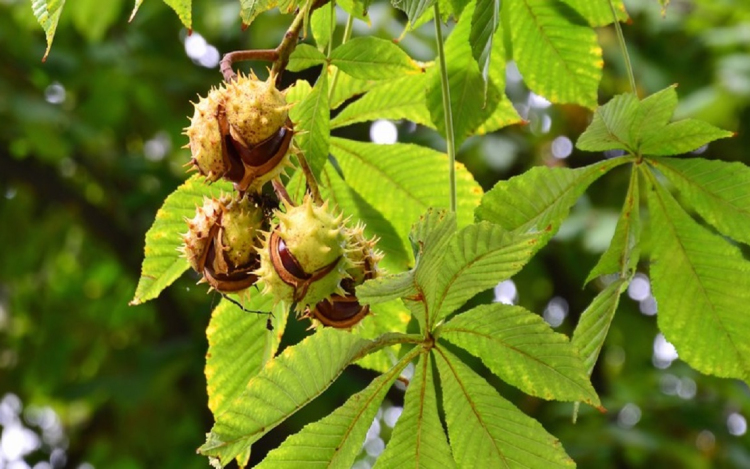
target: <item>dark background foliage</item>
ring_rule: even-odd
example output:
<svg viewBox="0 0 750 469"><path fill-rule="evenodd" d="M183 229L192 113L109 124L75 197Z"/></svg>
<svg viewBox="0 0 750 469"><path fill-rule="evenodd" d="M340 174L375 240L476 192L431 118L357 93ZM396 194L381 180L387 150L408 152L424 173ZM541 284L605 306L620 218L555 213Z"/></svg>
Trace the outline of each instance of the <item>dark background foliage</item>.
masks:
<svg viewBox="0 0 750 469"><path fill-rule="evenodd" d="M196 278L186 275L154 301L137 307L128 307L140 270L144 235L163 199L185 178L181 165L189 158L181 131L193 109L189 101L220 82L219 69L202 67L186 54L186 32L173 12L160 1L146 1L132 23L127 23L131 2L80 0L66 4L50 58L43 65L44 37L26 0L0 0L0 305L0 466L33 437L17 438L22 427L37 435L24 459L30 466L48 460L53 467L164 468L206 467L208 461L194 453L211 425L203 373L206 325L217 297L194 285ZM654 305L624 298L592 379L609 413L603 414L584 408L576 426L569 422L573 406L534 399L494 380L501 392L557 436L580 467L750 467L749 436L737 436L750 413L750 392L744 383L699 375L679 360L664 362L654 316L639 312ZM750 7L744 0L673 1L664 19L656 0L625 0L633 21L624 27L642 96L678 81L682 115L701 118L739 133L736 138L711 144L703 156L750 163ZM610 238L627 181L624 169L595 184L578 204L560 234L514 280L519 303L553 321L565 317L556 329L569 335L582 311L602 286L595 284L582 288L585 277ZM528 123L465 142L458 155L485 188L538 164L582 166L604 157L575 151L565 159L566 137L574 142L590 120L590 112L573 106L551 106L529 94L521 81L509 79L507 91ZM234 49L275 47L290 19L275 13L265 14L245 32L240 31L237 0L194 2L194 31L223 53ZM306 422L327 413L373 377L369 372L353 368L315 403L259 443L253 461ZM600 40L606 56L600 103L628 87L612 29L601 29ZM405 20L385 2L371 7L372 29L359 22L355 33L399 37ZM409 34L402 43L413 56L426 60L434 56L431 27ZM442 147L435 132L398 122L399 139ZM338 131L352 138L369 139L368 123ZM290 341L298 340L307 325L292 321ZM404 394L394 389L388 397L397 406ZM492 301L491 291L476 300ZM252 64L260 74L266 64Z"/></svg>

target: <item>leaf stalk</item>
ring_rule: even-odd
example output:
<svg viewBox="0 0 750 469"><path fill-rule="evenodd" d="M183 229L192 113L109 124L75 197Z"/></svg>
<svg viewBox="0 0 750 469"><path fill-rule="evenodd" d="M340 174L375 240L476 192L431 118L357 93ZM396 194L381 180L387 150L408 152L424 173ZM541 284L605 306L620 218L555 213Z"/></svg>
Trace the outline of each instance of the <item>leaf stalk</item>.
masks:
<svg viewBox="0 0 750 469"><path fill-rule="evenodd" d="M452 111L451 106L449 82L443 40L438 2L434 3L434 11L435 33L440 67L442 96L445 121L447 154L449 159L450 210L455 213L457 209L456 182L456 174L455 167L456 153Z"/></svg>
<svg viewBox="0 0 750 469"><path fill-rule="evenodd" d="M635 80L631 60L627 48L622 30L613 1L609 0L608 2L612 11L614 23L618 40L623 57L631 88L631 92L637 96L637 88Z"/></svg>

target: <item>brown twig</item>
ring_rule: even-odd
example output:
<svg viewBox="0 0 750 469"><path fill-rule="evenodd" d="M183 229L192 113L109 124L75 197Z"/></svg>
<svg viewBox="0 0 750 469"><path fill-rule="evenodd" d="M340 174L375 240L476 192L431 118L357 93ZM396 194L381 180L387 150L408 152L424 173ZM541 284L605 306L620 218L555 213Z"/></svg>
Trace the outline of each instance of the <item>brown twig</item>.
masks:
<svg viewBox="0 0 750 469"><path fill-rule="evenodd" d="M232 64L239 61L256 60L270 61L274 62L272 69L272 75L276 77L276 85L279 86L282 74L288 63L289 57L296 47L299 39L300 32L306 22L306 18L316 9L328 3L331 0L314 0L310 6L306 6L299 10L281 42L275 49L255 50L248 50L236 51L225 54L220 65L220 70L227 82L235 80L237 76L232 68Z"/></svg>
<svg viewBox="0 0 750 469"><path fill-rule="evenodd" d="M232 64L239 61L260 60L274 62L278 60L279 54L277 49L265 49L263 50L247 50L235 51L225 54L220 63L220 70L224 77L225 81L230 82L236 79L238 77L232 68Z"/></svg>

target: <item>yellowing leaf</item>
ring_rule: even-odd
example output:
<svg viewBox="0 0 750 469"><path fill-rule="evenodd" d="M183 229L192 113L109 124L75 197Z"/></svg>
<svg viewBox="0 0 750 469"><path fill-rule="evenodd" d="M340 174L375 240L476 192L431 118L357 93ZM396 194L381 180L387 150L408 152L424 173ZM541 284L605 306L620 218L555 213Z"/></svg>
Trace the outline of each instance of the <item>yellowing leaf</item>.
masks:
<svg viewBox="0 0 750 469"><path fill-rule="evenodd" d="M35 17L45 32L47 45L42 61L46 61L48 55L53 41L59 18L66 0L32 0L32 9Z"/></svg>

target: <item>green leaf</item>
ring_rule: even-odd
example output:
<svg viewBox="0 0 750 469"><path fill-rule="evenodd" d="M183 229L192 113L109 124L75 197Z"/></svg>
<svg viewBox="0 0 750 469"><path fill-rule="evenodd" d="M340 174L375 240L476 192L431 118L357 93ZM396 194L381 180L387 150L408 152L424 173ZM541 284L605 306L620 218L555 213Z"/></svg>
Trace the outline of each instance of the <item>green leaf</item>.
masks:
<svg viewBox="0 0 750 469"><path fill-rule="evenodd" d="M244 27L249 26L258 15L271 9L278 6L279 10L283 13L289 13L297 7L304 5L304 0L240 0L240 16Z"/></svg>
<svg viewBox="0 0 750 469"><path fill-rule="evenodd" d="M692 119L685 119L669 124L662 128L652 130L644 134L639 150L642 155L662 156L683 154L694 150L717 139L732 137L733 133L718 128L703 121Z"/></svg>
<svg viewBox="0 0 750 469"><path fill-rule="evenodd" d="M628 161L624 158L614 158L588 166L576 169L560 168L536 167L507 181L501 181L482 198L481 204L476 210L476 218L500 225L509 231L518 230L522 232L546 232L536 245L536 250L541 249L557 231L571 208L587 187L604 174L613 168Z"/></svg>
<svg viewBox="0 0 750 469"><path fill-rule="evenodd" d="M165 4L174 10L183 24L188 30L192 30L192 0L163 0Z"/></svg>
<svg viewBox="0 0 750 469"><path fill-rule="evenodd" d="M636 142L636 147L640 144L642 137L650 131L663 128L669 123L676 108L678 103L678 97L675 89L677 85L673 85L649 96L641 101L632 126L631 133L631 141Z"/></svg>
<svg viewBox="0 0 750 469"><path fill-rule="evenodd" d="M287 68L290 71L297 72L312 67L326 63L326 56L316 48L308 44L303 43L298 45L290 56ZM327 8L323 8L316 10L319 11L324 10Z"/></svg>
<svg viewBox="0 0 750 469"><path fill-rule="evenodd" d="M346 12L355 18L364 22L365 24L370 25L370 22L368 16L368 9L372 0L337 0L336 5L341 7Z"/></svg>
<svg viewBox="0 0 750 469"><path fill-rule="evenodd" d="M340 468L351 467L361 449L367 432L370 427L382 401L395 380L406 366L420 350L415 349L389 371L375 379L362 391L349 398L346 403L324 418L314 423L306 425L301 431L287 438L282 445L268 453L267 457L255 468L259 469L277 468L282 469L301 466L315 468Z"/></svg>
<svg viewBox="0 0 750 469"><path fill-rule="evenodd" d="M563 1L578 12L583 17L587 20L590 26L595 27L605 26L613 23L613 14L608 0L561 0ZM618 21L625 22L629 19L625 6L621 0L612 0L617 14Z"/></svg>
<svg viewBox="0 0 750 469"><path fill-rule="evenodd" d="M393 7L402 10L407 15L408 21L407 29L414 26L417 20L423 16L434 4L436 0L391 0Z"/></svg>
<svg viewBox="0 0 750 469"><path fill-rule="evenodd" d="M624 93L616 96L606 104L596 109L592 123L579 138L576 144L577 148L587 151L604 151L616 149L620 149L635 153L637 146L637 141L631 138L631 132L639 110L640 103L637 97L631 93Z"/></svg>
<svg viewBox="0 0 750 469"><path fill-rule="evenodd" d="M655 297L659 305L658 324L666 339L673 343L682 359L700 372L723 377L738 378L750 383L750 315L745 313L750 302L750 262L744 259L739 249L695 222L682 209L667 191L651 176L654 187L649 193L648 201L652 224L651 278Z"/></svg>
<svg viewBox="0 0 750 469"><path fill-rule="evenodd" d="M679 190L685 201L699 213L701 217L725 235L750 245L750 168L739 162L733 163L695 158L688 159L660 158L656 160L646 160L653 166L660 170Z"/></svg>
<svg viewBox="0 0 750 469"><path fill-rule="evenodd" d="M464 228L453 237L445 248L444 257L438 275L437 299L434 305L429 308L437 314L436 321L456 310L475 294L492 287L516 273L528 262L536 250L535 246L539 237L539 233L528 233L508 232L500 226L486 222L480 222Z"/></svg>
<svg viewBox="0 0 750 469"><path fill-rule="evenodd" d="M373 207L389 220L401 238L406 240L413 222L430 207L449 207L448 186L448 155L425 147L411 144L380 145L333 137L331 141L331 152L336 157L346 182L352 187ZM457 164L456 179L458 199L457 218L459 227L473 222L473 210L481 199L482 190L463 165Z"/></svg>
<svg viewBox="0 0 750 469"><path fill-rule="evenodd" d="M457 467L468 468L511 468L520 467L546 469L557 467L575 467L575 463L567 455L558 440L546 432L540 423L524 414L512 404L504 399L482 378L442 347L433 349L443 389L442 396L450 443Z"/></svg>
<svg viewBox="0 0 750 469"><path fill-rule="evenodd" d="M223 299L212 313L211 319L206 332L209 345L206 361L205 372L207 380L208 404L213 414L217 416L223 412L233 400L242 393L250 379L260 371L265 363L274 356L283 333L287 315L283 309L276 313L272 322L273 331L267 330L267 321L270 317L260 314L248 313L229 301ZM244 302L243 307L248 310L272 313L273 307L273 298L269 295L254 294L249 301Z"/></svg>
<svg viewBox="0 0 750 469"><path fill-rule="evenodd" d="M410 234L410 238L417 262L414 274L415 281L419 288L419 294L423 297L417 302L423 305L424 313L417 316L420 321L420 325L425 329L430 330L436 321L435 314L430 314L429 306L435 304L437 293L437 282L446 248L452 236L456 231L456 218L455 213L444 210L429 209L414 226Z"/></svg>
<svg viewBox="0 0 750 469"><path fill-rule="evenodd" d="M295 142L305 156L315 176L319 175L328 158L330 133L330 113L328 99L328 74L325 67L311 92L298 104L291 109L290 116L295 126Z"/></svg>
<svg viewBox="0 0 750 469"><path fill-rule="evenodd" d="M417 293L414 282L414 271L407 271L396 274L389 275L369 280L357 287L356 292L358 298L361 303L368 304L377 304L387 302L396 299L414 295Z"/></svg>
<svg viewBox="0 0 750 469"><path fill-rule="evenodd" d="M32 0L32 9L35 17L45 32L47 45L42 61L45 62L48 55L55 35L56 29L65 0Z"/></svg>
<svg viewBox="0 0 750 469"><path fill-rule="evenodd" d="M493 113L498 105L500 92L491 81L486 88L482 73L472 55L472 50L469 40L472 24L468 21L460 21L445 42L445 54L447 65L451 108L453 119L456 149L469 136L473 134ZM441 74L439 67L435 66L428 71L426 98L432 121L442 136L446 136L445 115L443 107ZM475 1L466 6L466 15L473 16Z"/></svg>
<svg viewBox="0 0 750 469"><path fill-rule="evenodd" d="M422 72L421 67L414 62L402 49L391 41L371 36L353 38L333 50L330 57L331 63L353 77L362 79L383 80L410 74L417 74Z"/></svg>
<svg viewBox="0 0 750 469"><path fill-rule="evenodd" d="M324 198L336 204L346 216L351 216L353 220L360 220L366 224L364 234L369 239L376 236L379 238L377 248L386 255L378 265L386 270L392 272L400 272L406 270L409 266L411 259L404 243L388 219L371 205L351 186L344 181L332 165L327 164L321 174L322 187L321 192Z"/></svg>
<svg viewBox="0 0 750 469"><path fill-rule="evenodd" d="M592 109L596 107L598 86L602 75L603 62L601 49L597 42L596 33L578 13L567 5L557 0L516 0L511 2L508 9L514 58L523 77L530 89L555 103L570 103L579 104Z"/></svg>
<svg viewBox="0 0 750 469"><path fill-rule="evenodd" d="M549 400L582 401L595 406L600 405L599 399L591 384L585 367L578 352L565 335L557 333L539 316L521 307L495 303L477 307L456 316L440 327L437 336L463 348L479 358L495 374L508 383L531 395Z"/></svg>
<svg viewBox="0 0 750 469"><path fill-rule="evenodd" d="M189 179L166 198L163 205L156 214L154 223L146 234L145 241L144 258L141 275L131 305L141 304L156 297L189 268L188 260L177 251L183 245L182 234L187 231L186 218L193 218L197 206L203 205L204 197L218 197L222 191L230 192L233 186L222 181L211 185L206 184L203 177L196 175Z"/></svg>
<svg viewBox="0 0 750 469"><path fill-rule="evenodd" d="M523 121L513 106L510 100L504 92L499 92L499 100L495 109L490 115L476 130L476 134L483 135L507 126L521 122ZM489 78L494 87L498 90L505 90L506 86L506 61L505 59L506 55L502 27L498 27L492 45L492 58L489 63Z"/></svg>
<svg viewBox="0 0 750 469"><path fill-rule="evenodd" d="M365 339L376 339L384 335L396 332L405 333L411 316L400 300L370 306L370 312L351 332ZM383 373L391 369L400 355L401 344L397 344L382 348L359 359L355 363L361 367Z"/></svg>
<svg viewBox="0 0 750 469"><path fill-rule="evenodd" d="M332 2L314 10L310 18L310 27L314 39L319 50L322 51L327 47L331 39L332 27L335 23L335 3Z"/></svg>
<svg viewBox="0 0 750 469"><path fill-rule="evenodd" d="M361 98L345 107L331 122L331 128L337 128L361 122L379 119L406 119L422 125L433 127L429 112L426 106L424 90L426 85L426 75L412 75L385 82L370 90Z"/></svg>
<svg viewBox="0 0 750 469"><path fill-rule="evenodd" d="M628 271L635 271L640 255L640 240L641 226L639 216L639 209L640 199L639 195L638 172L634 169L631 175L629 187L620 217L616 226L615 232L609 246L596 265L590 272L584 284L601 275L620 273L622 277L627 276Z"/></svg>
<svg viewBox="0 0 750 469"><path fill-rule="evenodd" d="M620 296L628 286L630 280L621 277L607 286L604 290L597 295L581 316L573 334L572 343L578 350L584 363L587 374L591 374L599 355L618 305Z"/></svg>
<svg viewBox="0 0 750 469"><path fill-rule="evenodd" d="M378 80L365 80L354 78L343 72L339 71L338 80L336 85L330 98L330 103L331 109L336 109L348 100L356 96L363 94L371 89L383 84L383 82Z"/></svg>
<svg viewBox="0 0 750 469"><path fill-rule="evenodd" d="M379 456L374 469L409 467L420 469L450 469L456 467L438 413L437 401L432 371L431 356L428 352L421 356L415 368L415 373L409 384L405 395L403 411L397 422L385 451Z"/></svg>
<svg viewBox="0 0 750 469"><path fill-rule="evenodd" d="M296 80L293 86L290 86L286 91L286 99L287 103L291 104L295 104L299 103L305 99L311 92L312 88L309 83L305 80Z"/></svg>
<svg viewBox="0 0 750 469"><path fill-rule="evenodd" d="M477 0L476 6L471 17L471 25L469 41L474 59L476 60L485 82L489 81L489 74L494 35L499 25L500 7L500 0Z"/></svg>
<svg viewBox="0 0 750 469"><path fill-rule="evenodd" d="M348 364L363 355L370 342L349 333L325 327L295 346L286 348L277 358L268 362L262 370L251 379L242 395L229 404L226 411L216 417L216 422L204 445L198 450L202 454L218 458L224 466L270 430L318 396L340 375Z"/></svg>
<svg viewBox="0 0 750 469"><path fill-rule="evenodd" d="M135 0L135 4L128 21L131 22L134 18L141 5L143 2L143 0Z"/></svg>

